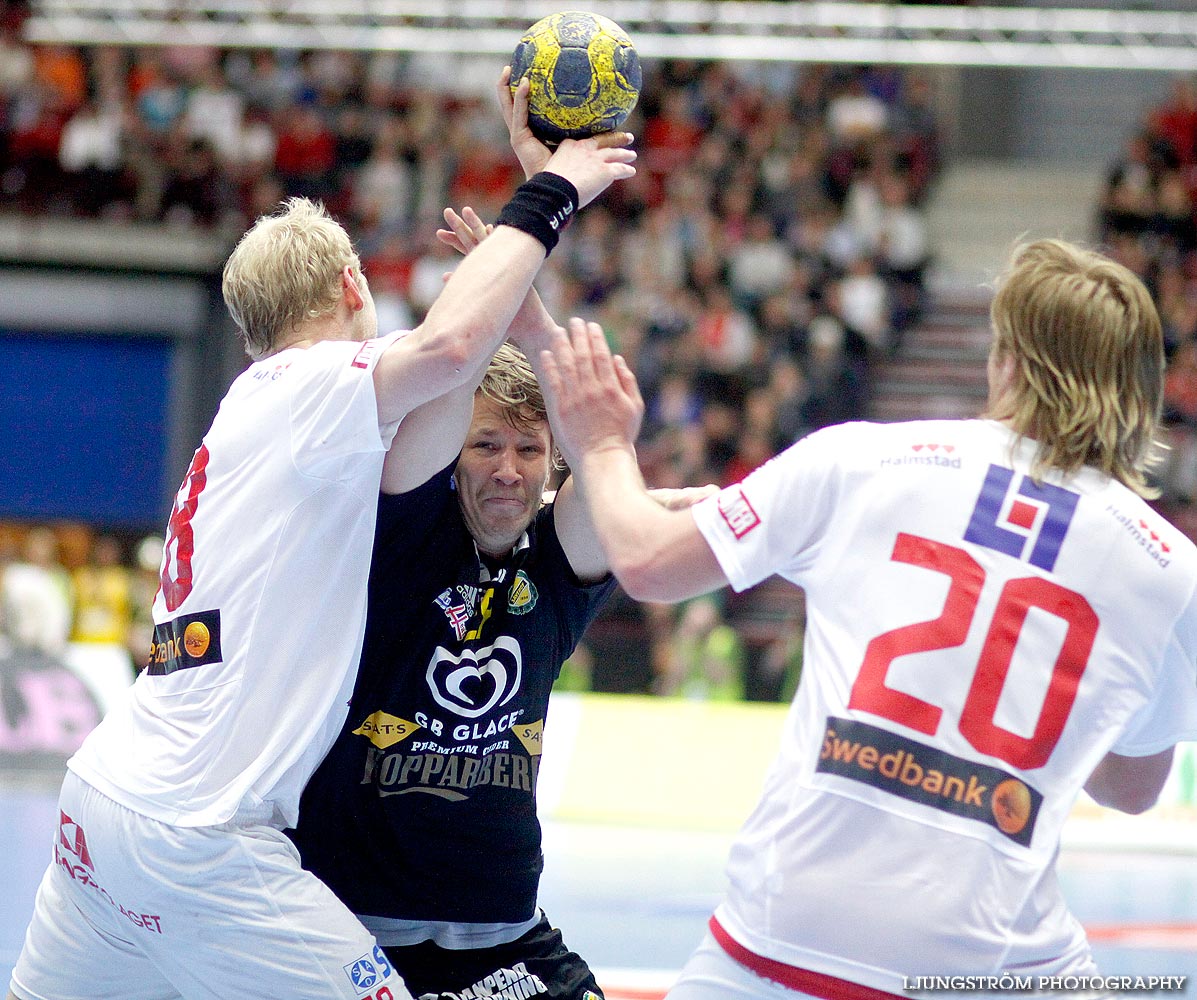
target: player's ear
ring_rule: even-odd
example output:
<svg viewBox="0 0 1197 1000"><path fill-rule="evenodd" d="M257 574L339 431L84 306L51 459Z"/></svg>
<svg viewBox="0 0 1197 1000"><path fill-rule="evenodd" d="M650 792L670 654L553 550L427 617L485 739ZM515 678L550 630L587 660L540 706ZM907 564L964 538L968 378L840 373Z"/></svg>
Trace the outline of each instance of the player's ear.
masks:
<svg viewBox="0 0 1197 1000"><path fill-rule="evenodd" d="M352 266L346 265L340 275L341 279L342 293L349 308L354 312L358 311L364 307L365 303L364 289L358 283L359 279ZM364 283L364 275L360 280Z"/></svg>

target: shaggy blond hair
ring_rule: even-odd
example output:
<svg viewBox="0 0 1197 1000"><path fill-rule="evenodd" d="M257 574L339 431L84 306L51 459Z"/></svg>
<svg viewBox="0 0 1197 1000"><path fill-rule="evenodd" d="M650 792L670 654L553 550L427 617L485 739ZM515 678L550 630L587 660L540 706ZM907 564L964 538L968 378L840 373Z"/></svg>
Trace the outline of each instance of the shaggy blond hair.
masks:
<svg viewBox="0 0 1197 1000"><path fill-rule="evenodd" d="M509 341L499 347L488 366L477 392L503 408L505 419L518 430L529 430L548 420L547 407L534 371L523 352ZM564 464L555 446L552 452L552 467L559 470L564 468Z"/></svg>
<svg viewBox="0 0 1197 1000"><path fill-rule="evenodd" d="M247 353L254 359L271 352L277 345L308 321L331 315L340 297L340 273L348 265L357 280L362 281L360 261L345 230L331 218L321 204L297 196L284 202L274 214L262 217L242 237L223 268L222 292L227 306L244 339Z"/></svg>
<svg viewBox="0 0 1197 1000"><path fill-rule="evenodd" d="M1038 442L1033 471L1038 476L1049 468L1072 474L1085 465L1097 468L1146 498L1159 495L1147 482L1146 473L1156 458L1156 437L1161 407L1164 365L1163 335L1158 312L1145 286L1130 270L1102 255L1059 240L1044 239L1019 247L999 284L990 311L995 337L992 349L995 363L1013 359L1012 385L996 402L992 417L1007 421L1018 434Z"/></svg>

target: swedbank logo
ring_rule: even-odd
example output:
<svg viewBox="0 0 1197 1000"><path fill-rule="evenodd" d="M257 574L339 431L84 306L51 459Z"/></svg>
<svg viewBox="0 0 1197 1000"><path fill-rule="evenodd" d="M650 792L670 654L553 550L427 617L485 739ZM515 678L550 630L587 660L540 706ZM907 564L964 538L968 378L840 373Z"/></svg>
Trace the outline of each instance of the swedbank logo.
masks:
<svg viewBox="0 0 1197 1000"><path fill-rule="evenodd" d="M180 670L222 661L220 636L221 624L219 609L186 615L156 625L146 670L151 675L167 675Z"/></svg>
<svg viewBox="0 0 1197 1000"><path fill-rule="evenodd" d="M923 805L990 825L1015 842L1029 847L1043 795L1017 777L997 768L972 762L880 728L853 720L829 717L816 771L842 776Z"/></svg>
<svg viewBox="0 0 1197 1000"><path fill-rule="evenodd" d="M193 658L199 658L206 652L210 645L211 633L205 624L201 621L193 621L185 628L183 636L183 647L187 654Z"/></svg>

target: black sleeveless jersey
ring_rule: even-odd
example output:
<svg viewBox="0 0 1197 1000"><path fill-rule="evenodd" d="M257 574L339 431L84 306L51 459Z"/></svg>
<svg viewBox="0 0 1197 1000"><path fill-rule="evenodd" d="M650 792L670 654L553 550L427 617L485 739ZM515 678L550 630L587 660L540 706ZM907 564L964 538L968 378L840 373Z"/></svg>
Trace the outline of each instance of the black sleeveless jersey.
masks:
<svg viewBox="0 0 1197 1000"><path fill-rule="evenodd" d="M614 586L613 577L585 586L574 577L556 536L551 505L542 509L513 553L502 562L481 561L461 514L449 467L409 494L380 497L363 656L345 727L303 794L298 828L290 832L307 866L356 913L403 919L490 923L524 921L533 915L543 860L535 793L549 693L562 665Z"/></svg>

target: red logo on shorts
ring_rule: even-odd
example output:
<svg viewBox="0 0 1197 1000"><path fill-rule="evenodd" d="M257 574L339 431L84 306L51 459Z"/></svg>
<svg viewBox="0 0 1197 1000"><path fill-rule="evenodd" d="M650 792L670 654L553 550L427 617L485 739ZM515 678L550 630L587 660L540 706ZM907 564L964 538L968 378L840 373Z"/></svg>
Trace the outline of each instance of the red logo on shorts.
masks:
<svg viewBox="0 0 1197 1000"><path fill-rule="evenodd" d="M739 539L761 524L761 520L740 488L733 494L722 493L718 496L717 505L722 516L735 537Z"/></svg>
<svg viewBox="0 0 1197 1000"><path fill-rule="evenodd" d="M94 871L94 866L90 858L83 829L66 814L60 811L59 843L61 848L78 858L81 863L89 869Z"/></svg>

